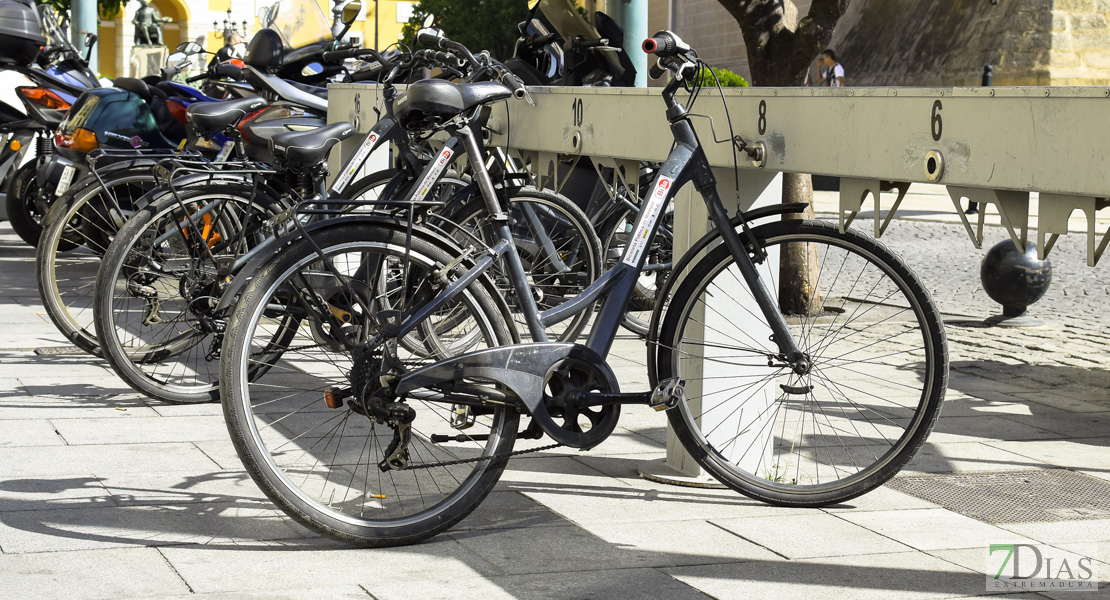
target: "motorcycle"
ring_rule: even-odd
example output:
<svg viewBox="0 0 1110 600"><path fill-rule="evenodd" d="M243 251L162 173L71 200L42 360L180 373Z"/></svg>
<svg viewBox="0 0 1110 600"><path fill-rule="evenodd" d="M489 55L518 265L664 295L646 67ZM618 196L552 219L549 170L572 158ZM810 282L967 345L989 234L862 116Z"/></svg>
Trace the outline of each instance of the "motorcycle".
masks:
<svg viewBox="0 0 1110 600"><path fill-rule="evenodd" d="M37 169L53 151L51 137L77 96L86 89L98 87L101 83L87 66L88 56L82 57L64 34L64 27L58 23L51 9L43 5L36 9L27 1L21 0L0 5L0 68L19 80L13 88L23 111L0 101L0 133L4 142L0 152L0 190L4 190L4 209L14 229L28 243L36 242L39 230L38 222L43 214L33 202L27 202L38 192L34 182ZM90 34L85 42L90 46L96 42L95 34ZM33 149L34 160L28 160Z"/></svg>

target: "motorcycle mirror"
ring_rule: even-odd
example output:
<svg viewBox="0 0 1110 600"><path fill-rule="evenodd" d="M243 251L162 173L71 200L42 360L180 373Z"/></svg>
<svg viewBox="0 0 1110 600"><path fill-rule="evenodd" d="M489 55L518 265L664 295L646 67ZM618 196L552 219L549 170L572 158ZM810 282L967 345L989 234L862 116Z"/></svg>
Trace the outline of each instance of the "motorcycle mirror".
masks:
<svg viewBox="0 0 1110 600"><path fill-rule="evenodd" d="M434 25L435 16L432 14L428 14L425 18L423 24L423 28L430 28Z"/></svg>
<svg viewBox="0 0 1110 600"><path fill-rule="evenodd" d="M342 11L342 21L348 26L353 23L361 12L363 6L361 0L352 0L344 5Z"/></svg>
<svg viewBox="0 0 1110 600"><path fill-rule="evenodd" d="M98 39L97 33L87 33L85 39L85 48L91 48L95 43Z"/></svg>
<svg viewBox="0 0 1110 600"><path fill-rule="evenodd" d="M196 41L189 41L179 44L175 51L178 53L182 53L187 55L200 53L203 52L203 48Z"/></svg>

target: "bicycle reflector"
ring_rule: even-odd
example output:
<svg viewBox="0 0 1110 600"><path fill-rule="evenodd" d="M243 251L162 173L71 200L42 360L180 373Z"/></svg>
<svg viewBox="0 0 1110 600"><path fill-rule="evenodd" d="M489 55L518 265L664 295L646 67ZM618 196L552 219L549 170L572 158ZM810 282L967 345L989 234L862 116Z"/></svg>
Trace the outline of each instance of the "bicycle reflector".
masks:
<svg viewBox="0 0 1110 600"><path fill-rule="evenodd" d="M52 90L44 88L30 87L19 87L16 91L30 102L48 109L69 109L71 105Z"/></svg>
<svg viewBox="0 0 1110 600"><path fill-rule="evenodd" d="M76 128L73 132L68 134L60 131L55 134L55 145L61 148L65 148L81 152L89 152L99 147L96 135L93 131L82 128Z"/></svg>

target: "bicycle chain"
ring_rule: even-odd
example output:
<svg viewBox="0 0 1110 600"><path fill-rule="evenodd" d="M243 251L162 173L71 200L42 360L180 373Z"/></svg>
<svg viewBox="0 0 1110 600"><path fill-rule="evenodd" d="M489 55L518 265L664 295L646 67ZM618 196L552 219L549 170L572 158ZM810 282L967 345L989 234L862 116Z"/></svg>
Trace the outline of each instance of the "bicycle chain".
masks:
<svg viewBox="0 0 1110 600"><path fill-rule="evenodd" d="M547 450L563 446L560 442L549 445L530 449L514 451L497 454L487 457L482 457L467 459L461 459L453 461L447 461L435 463L428 463L408 464L405 468L399 470L412 470L427 469L444 466L450 466L475 462L488 459L492 460Z"/></svg>

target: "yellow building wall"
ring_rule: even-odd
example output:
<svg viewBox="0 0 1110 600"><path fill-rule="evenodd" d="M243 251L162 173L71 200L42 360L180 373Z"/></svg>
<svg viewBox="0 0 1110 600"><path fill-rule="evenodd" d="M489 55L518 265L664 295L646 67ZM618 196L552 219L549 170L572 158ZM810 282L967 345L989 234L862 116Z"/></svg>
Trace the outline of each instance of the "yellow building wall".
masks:
<svg viewBox="0 0 1110 600"><path fill-rule="evenodd" d="M352 25L348 38L357 38L363 47L373 47L376 39L380 50L400 40L402 29L416 2L401 0L363 0L364 7L359 19ZM212 28L207 15L226 13L232 0L151 0L151 5L155 6L165 16L171 17L174 23L184 24L192 18L196 20L189 32L189 38L194 39L203 34L208 52L217 52L224 44L223 39ZM117 55L120 50L119 39L120 35L133 36L133 24L125 21L122 13L111 21L115 27L100 25L98 45L99 68L102 76L112 78L117 76ZM181 33L183 25L164 27L165 45L172 50L182 41ZM331 0L317 0L330 23L332 4ZM249 27L252 34L261 26L255 16ZM196 32L197 21L207 25ZM249 42L251 36L247 35L244 40Z"/></svg>

